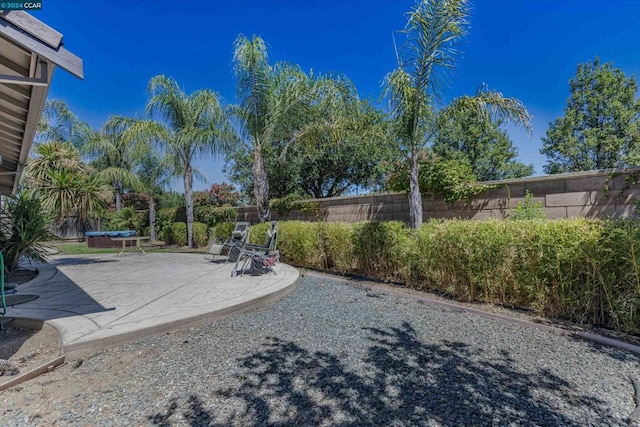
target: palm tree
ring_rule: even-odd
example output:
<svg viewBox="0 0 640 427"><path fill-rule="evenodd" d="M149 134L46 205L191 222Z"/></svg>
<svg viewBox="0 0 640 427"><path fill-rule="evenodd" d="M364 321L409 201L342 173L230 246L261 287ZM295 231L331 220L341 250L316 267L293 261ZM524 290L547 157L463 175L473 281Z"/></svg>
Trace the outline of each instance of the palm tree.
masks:
<svg viewBox="0 0 640 427"><path fill-rule="evenodd" d="M311 122L314 117L310 107L321 97L333 100L333 109L348 108L357 98L352 85L348 80L341 78L307 75L297 66L285 63L269 64L266 45L262 38L254 36L250 39L240 34L234 42L234 69L237 81L237 92L238 104L230 108L234 119L238 139L252 155L253 164L252 168L254 192L259 217L263 222L270 219L268 176L265 168L264 151L272 147L279 142L286 141L283 147L302 139L304 133L312 132ZM334 123L333 117L326 117L325 126Z"/></svg>
<svg viewBox="0 0 640 427"><path fill-rule="evenodd" d="M386 76L386 93L390 102L397 144L406 157L410 170L409 196L410 214L410 226L415 229L422 225L422 198L420 193L418 172L420 154L438 132L439 114L453 114L455 109L445 109L440 112L435 111L435 104L439 99L443 74L455 67L455 59L459 52L455 49L456 45L466 33L468 11L467 0L422 0L410 13L404 32L408 38L398 53L398 68ZM463 97L456 101L456 108L472 109L487 118L494 115L523 124L530 132L530 115L519 100L503 97L500 93L483 89L474 97Z"/></svg>
<svg viewBox="0 0 640 427"><path fill-rule="evenodd" d="M148 199L149 209L150 235L151 242L156 240L155 222L156 218L156 204L155 197L158 192L166 186L173 175L170 165L167 158L161 158L159 154L152 150L147 150L147 152L141 157L137 173L142 185L142 190Z"/></svg>
<svg viewBox="0 0 640 427"><path fill-rule="evenodd" d="M42 195L42 204L45 209L55 214L58 225L63 223L69 216L77 215L81 221L86 221L90 215L101 211L112 197L112 193L101 178L96 174L94 169L82 162L78 150L69 143L52 142L35 146L36 157L30 160L27 166L26 181L28 187Z"/></svg>
<svg viewBox="0 0 640 427"><path fill-rule="evenodd" d="M146 149L146 145L126 138L126 131L135 123L135 119L116 116L112 116L105 124L101 133L87 143L88 152L96 157L93 163L99 171L98 173L106 182L110 182L114 190L116 210L120 211L122 207L121 196L124 188L141 189L141 183L137 175L133 172Z"/></svg>
<svg viewBox="0 0 640 427"><path fill-rule="evenodd" d="M147 112L153 117L156 113L162 117L163 122L151 120L134 122L126 134L126 139L153 141L159 144L164 151L175 174L182 174L185 192L187 222L188 246L193 247L193 178L199 174L193 165L193 161L198 158L221 155L227 152L232 139L228 130L227 117L216 93L207 89L199 90L187 95L180 88L175 80L163 75L152 77L147 88L151 96L147 105Z"/></svg>
<svg viewBox="0 0 640 427"><path fill-rule="evenodd" d="M41 119L38 125L38 132L36 136L36 145L45 142L69 142L76 148L82 150L87 142L95 137L95 131L87 124L83 122L71 111L66 103L62 100L47 100L44 107Z"/></svg>

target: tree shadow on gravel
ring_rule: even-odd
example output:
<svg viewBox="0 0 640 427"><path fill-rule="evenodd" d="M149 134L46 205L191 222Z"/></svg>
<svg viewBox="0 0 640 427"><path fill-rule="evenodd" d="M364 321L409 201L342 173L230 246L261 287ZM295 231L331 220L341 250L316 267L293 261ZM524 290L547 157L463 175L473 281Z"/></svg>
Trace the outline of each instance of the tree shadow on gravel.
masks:
<svg viewBox="0 0 640 427"><path fill-rule="evenodd" d="M462 343L450 342L427 344L420 341L417 333L408 322L397 328L368 328L370 345L361 359L348 360L327 350L311 352L295 343L269 337L263 345L264 349L239 360L241 371L237 385L215 391L215 397L222 410L219 414L206 410L200 398L191 395L182 410L183 417L194 426L216 426L239 425L256 426L323 425L355 426L368 425L429 425L431 420L447 425L506 425L510 424L579 426L587 423L593 425L611 425L619 422L598 397L581 394L571 384L542 368L533 373L516 370L509 352L504 350L498 359L483 359L481 350L474 350ZM172 414L156 414L148 419L161 426ZM567 418L560 406L568 407L571 414L579 414L580 419ZM244 408L229 413L230 406ZM172 413L177 409L172 401Z"/></svg>

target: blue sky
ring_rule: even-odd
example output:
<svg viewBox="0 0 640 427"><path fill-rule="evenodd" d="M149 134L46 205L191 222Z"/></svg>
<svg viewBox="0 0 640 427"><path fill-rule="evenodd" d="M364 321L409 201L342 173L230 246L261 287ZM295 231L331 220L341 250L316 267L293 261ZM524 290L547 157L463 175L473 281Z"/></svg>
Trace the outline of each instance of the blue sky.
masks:
<svg viewBox="0 0 640 427"><path fill-rule="evenodd" d="M85 80L78 80L58 68L48 97L64 99L81 119L98 129L110 114L143 115L147 99L146 86L152 75L163 74L171 76L188 92L203 88L214 89L229 103L234 102L235 86L231 66L233 41L238 34L259 35L269 44L271 62L284 60L300 64L306 71L343 73L355 83L361 97L379 98L383 77L395 67L392 33L403 28L407 12L415 3L411 0L326 0L318 2L287 0L167 1L43 0L43 9L31 13L63 34L66 47L84 60ZM577 65L599 56L603 62L612 62L628 75L640 76L640 0L476 0L472 5L469 34L460 47L463 53L444 98L445 102L456 96L472 94L482 82L510 97L519 98L533 115L533 134L530 139L521 129L509 129L509 134L519 150L519 160L534 164L537 175L541 173L546 160L539 152L549 122L562 115L569 94L568 81L575 73ZM221 159L197 162L211 183L224 180ZM206 189L209 184L197 182L194 189Z"/></svg>

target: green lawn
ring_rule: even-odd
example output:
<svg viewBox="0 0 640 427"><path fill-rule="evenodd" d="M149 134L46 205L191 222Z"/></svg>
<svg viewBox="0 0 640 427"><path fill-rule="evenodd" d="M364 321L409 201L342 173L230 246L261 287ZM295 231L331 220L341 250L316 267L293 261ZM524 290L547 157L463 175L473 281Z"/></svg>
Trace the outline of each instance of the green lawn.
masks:
<svg viewBox="0 0 640 427"><path fill-rule="evenodd" d="M59 250L59 254L64 255L98 254L105 253L117 253L121 251L121 247L117 248L92 248L88 247L86 242L52 242L47 245L54 247ZM143 245L144 252L156 252L179 253L196 253L205 254L208 248L204 248L192 249L175 247L155 246L147 246ZM136 249L134 248L127 248L128 251Z"/></svg>

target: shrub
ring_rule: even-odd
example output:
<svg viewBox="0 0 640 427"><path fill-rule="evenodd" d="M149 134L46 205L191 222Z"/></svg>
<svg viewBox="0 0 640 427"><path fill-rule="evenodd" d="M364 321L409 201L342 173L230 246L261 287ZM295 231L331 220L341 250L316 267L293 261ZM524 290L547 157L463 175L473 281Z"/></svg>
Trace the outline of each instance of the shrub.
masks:
<svg viewBox="0 0 640 427"><path fill-rule="evenodd" d="M365 275L385 280L404 281L408 275L408 267L407 262L410 255L411 244L410 239L410 231L403 222L391 221L393 222L361 222L353 225L352 238L353 249L358 271Z"/></svg>
<svg viewBox="0 0 640 427"><path fill-rule="evenodd" d="M543 203L534 201L533 194L526 190L525 196L525 200L518 203L516 207L512 209L508 219L523 220L546 219L547 217L544 211Z"/></svg>
<svg viewBox="0 0 640 427"><path fill-rule="evenodd" d="M208 242L207 229L207 225L203 223L197 222L193 222L193 242L195 247L202 247L206 246Z"/></svg>
<svg viewBox="0 0 640 427"><path fill-rule="evenodd" d="M125 207L118 211L112 211L107 213L102 228L109 231L131 230L135 230L139 233L142 231L145 220L146 213L139 213L132 207Z"/></svg>
<svg viewBox="0 0 640 427"><path fill-rule="evenodd" d="M340 272L352 272L379 279L404 282L413 287L448 294L462 300L495 303L532 310L537 314L614 328L634 333L640 332L640 269L637 262L640 255L640 233L637 223L629 220L597 220L577 218L568 220L546 221L515 220L507 221L429 221L417 230L410 230L404 224L396 222L328 223L313 223L297 221L280 221L278 246L283 261L296 265L330 269ZM251 240L258 242L264 238L266 224L252 227Z"/></svg>
<svg viewBox="0 0 640 427"><path fill-rule="evenodd" d="M299 211L304 214L317 215L320 213L320 204L317 202L309 200L299 195L293 193L283 197L271 200L271 208L281 215L285 215L292 211Z"/></svg>
<svg viewBox="0 0 640 427"><path fill-rule="evenodd" d="M170 228L172 223L177 221L175 220L176 214L176 208L165 208L159 209L156 213L156 218L155 222L156 232L159 236L163 236L162 238L165 242L169 244L171 243Z"/></svg>
<svg viewBox="0 0 640 427"><path fill-rule="evenodd" d="M14 198L7 198L0 217L0 248L5 260L5 271L11 271L16 268L21 257L25 256L33 261L46 262L46 248L42 243L53 237L50 231L54 218L44 210L41 198L33 193L23 191Z"/></svg>
<svg viewBox="0 0 640 427"><path fill-rule="evenodd" d="M351 223L333 222L331 223L318 223L317 228L319 236L320 245L320 249L322 256L322 268L336 271L342 274L345 274L354 271L355 265L355 257L353 235L354 228Z"/></svg>
<svg viewBox="0 0 640 427"><path fill-rule="evenodd" d="M270 222L265 222L257 224L251 226L249 233L248 241L254 244L266 246L267 242L267 238L266 233L270 226Z"/></svg>
<svg viewBox="0 0 640 427"><path fill-rule="evenodd" d="M201 222L207 224L210 228L221 222L234 222L237 218L237 209L232 207L218 207L209 205L207 206L196 206L194 209L194 221Z"/></svg>
<svg viewBox="0 0 640 427"><path fill-rule="evenodd" d="M323 256L319 239L318 228L318 223L298 221L287 221L278 223L278 249L283 260L296 265L319 268L323 268Z"/></svg>
<svg viewBox="0 0 640 427"><path fill-rule="evenodd" d="M170 239L171 243L181 247L187 245L187 224L184 222L174 222L170 228L171 232L170 233Z"/></svg>
<svg viewBox="0 0 640 427"><path fill-rule="evenodd" d="M235 227L235 224L230 222L223 222L216 224L213 228L213 235L209 237L213 240L222 241L230 238L233 231Z"/></svg>

